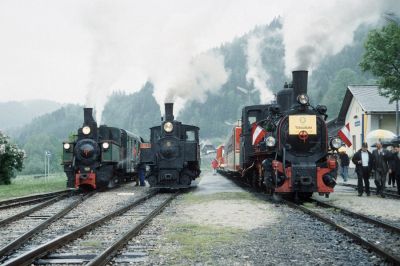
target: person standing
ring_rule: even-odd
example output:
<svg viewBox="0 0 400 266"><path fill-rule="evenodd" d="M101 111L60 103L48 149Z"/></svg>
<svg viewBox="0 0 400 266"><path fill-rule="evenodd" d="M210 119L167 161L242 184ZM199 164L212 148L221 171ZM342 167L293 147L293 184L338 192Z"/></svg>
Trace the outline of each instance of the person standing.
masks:
<svg viewBox="0 0 400 266"><path fill-rule="evenodd" d="M346 152L345 150L344 150L339 153L340 165L341 167L340 174L343 178L344 182L347 182L348 178L348 170L350 161L349 157Z"/></svg>
<svg viewBox="0 0 400 266"><path fill-rule="evenodd" d="M216 170L218 166L218 161L214 158L212 161L211 165L213 169L213 174L215 175L216 174Z"/></svg>
<svg viewBox="0 0 400 266"><path fill-rule="evenodd" d="M372 170L373 160L372 154L368 151L368 144L366 143L362 143L362 148L355 153L352 159L352 161L355 165L356 167L356 171L358 179L358 196L362 196L364 189L363 185L363 181L364 181L365 189L367 196L371 196L370 195L369 177Z"/></svg>
<svg viewBox="0 0 400 266"><path fill-rule="evenodd" d="M397 191L400 196L400 185L399 187L400 181L400 148L398 144L395 144L394 147L393 153L391 154L391 158L394 162L392 166L390 167L393 167L392 171L394 171L396 181L397 185Z"/></svg>
<svg viewBox="0 0 400 266"><path fill-rule="evenodd" d="M387 161L389 154L387 150L383 148L381 143L377 141L376 146L377 148L372 152L373 160L374 179L377 190L377 194L381 194L381 197L385 197L383 193L384 193L386 181L386 177L388 170L388 165Z"/></svg>
<svg viewBox="0 0 400 266"><path fill-rule="evenodd" d="M395 173L396 164L394 156L392 156L396 151L395 147L392 147L392 149L390 152L389 150L388 166L389 167L388 172L388 183L389 187L391 184L393 187L397 187L395 186L396 182L396 171Z"/></svg>
<svg viewBox="0 0 400 266"><path fill-rule="evenodd" d="M140 186L145 186L145 181L146 165L144 164L140 164L138 170L139 180Z"/></svg>

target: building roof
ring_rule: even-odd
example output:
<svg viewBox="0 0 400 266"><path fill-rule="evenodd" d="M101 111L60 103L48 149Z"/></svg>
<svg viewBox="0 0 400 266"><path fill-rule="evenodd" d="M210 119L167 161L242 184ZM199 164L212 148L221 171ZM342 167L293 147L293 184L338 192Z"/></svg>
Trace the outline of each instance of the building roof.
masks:
<svg viewBox="0 0 400 266"><path fill-rule="evenodd" d="M354 97L358 102L361 106L364 111L369 112L393 112L397 109L395 103L389 104L389 99L383 96L379 95L378 86L372 85L349 85L348 88Z"/></svg>
<svg viewBox="0 0 400 266"><path fill-rule="evenodd" d="M395 103L389 104L389 99L380 95L379 94L378 86L374 85L349 85L347 88L338 117L328 122L328 130L331 135L336 134L337 130L344 126L347 112L354 97L361 106L364 111L369 112L376 113L380 113L395 112L396 108Z"/></svg>

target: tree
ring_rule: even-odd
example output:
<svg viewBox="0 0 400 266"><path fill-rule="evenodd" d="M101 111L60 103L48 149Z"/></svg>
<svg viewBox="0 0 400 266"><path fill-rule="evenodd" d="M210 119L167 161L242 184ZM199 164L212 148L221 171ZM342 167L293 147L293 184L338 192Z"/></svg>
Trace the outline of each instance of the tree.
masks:
<svg viewBox="0 0 400 266"><path fill-rule="evenodd" d="M343 102L343 100L348 85L353 84L362 83L366 83L366 81L363 77L358 75L355 71L349 68L344 68L337 72L333 80L329 84L328 90L327 90L325 95L322 101L322 103L326 105L328 109L328 117L333 118L337 116L340 110L341 105L339 104Z"/></svg>
<svg viewBox="0 0 400 266"><path fill-rule="evenodd" d="M0 132L0 185L7 184L11 184L11 178L15 176L15 170L21 171L23 166L24 151L18 149L17 145L10 143L9 138Z"/></svg>
<svg viewBox="0 0 400 266"><path fill-rule="evenodd" d="M393 21L390 20L388 24L379 30L372 30L369 34L365 46L365 51L360 66L363 71L369 71L377 77L378 77L378 81L379 91L381 95L389 98L391 103L392 102L400 99L400 25Z"/></svg>

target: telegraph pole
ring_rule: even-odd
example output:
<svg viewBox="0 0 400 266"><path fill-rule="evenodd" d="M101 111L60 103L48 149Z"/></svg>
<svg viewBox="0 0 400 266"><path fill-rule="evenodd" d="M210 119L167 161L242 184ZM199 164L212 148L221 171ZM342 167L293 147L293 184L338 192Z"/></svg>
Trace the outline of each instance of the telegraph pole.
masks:
<svg viewBox="0 0 400 266"><path fill-rule="evenodd" d="M399 100L397 97L396 102L396 133L398 139L399 136Z"/></svg>

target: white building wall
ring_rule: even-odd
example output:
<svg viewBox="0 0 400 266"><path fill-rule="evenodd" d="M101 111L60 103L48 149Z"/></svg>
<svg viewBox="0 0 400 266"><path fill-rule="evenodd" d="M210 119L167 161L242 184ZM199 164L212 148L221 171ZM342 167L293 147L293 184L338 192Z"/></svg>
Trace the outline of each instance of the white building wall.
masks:
<svg viewBox="0 0 400 266"><path fill-rule="evenodd" d="M352 139L353 145L349 148L347 148L347 152L351 157L354 153L354 152L361 148L361 144L362 122L362 118L363 110L359 103L353 97L348 110L345 121L345 124L349 123L350 129L350 134L352 135Z"/></svg>

